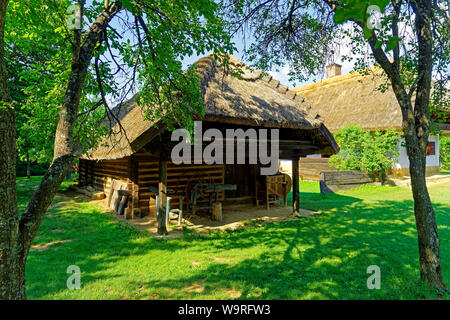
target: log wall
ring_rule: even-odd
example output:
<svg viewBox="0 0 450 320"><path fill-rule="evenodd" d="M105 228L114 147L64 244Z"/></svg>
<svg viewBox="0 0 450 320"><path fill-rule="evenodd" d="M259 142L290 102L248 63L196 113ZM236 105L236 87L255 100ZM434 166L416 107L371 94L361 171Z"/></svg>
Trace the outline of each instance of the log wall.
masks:
<svg viewBox="0 0 450 320"><path fill-rule="evenodd" d="M324 171L337 170L333 167L329 167L328 158L311 158L301 157L299 161L299 174L302 175L302 179L306 180L319 181L321 172Z"/></svg>
<svg viewBox="0 0 450 320"><path fill-rule="evenodd" d="M195 176L209 176L214 183L220 184L224 184L224 165L176 165L169 161L167 171L167 188L175 190L176 194L184 196L184 210L189 201L186 197L186 187L188 182L195 180ZM138 162L138 172L139 198L139 207L143 216L150 214L155 217L155 207L154 194L150 192L149 187L158 185L158 161L150 159L140 159ZM171 208L179 208L179 196L172 196L171 204ZM219 200L224 201L224 192L219 192Z"/></svg>
<svg viewBox="0 0 450 320"><path fill-rule="evenodd" d="M225 184L235 184L239 187L235 190L226 191L227 198L236 198L248 196L255 196L255 185L256 179L259 175L259 170L260 170L258 165L240 164L234 165L225 165Z"/></svg>
<svg viewBox="0 0 450 320"><path fill-rule="evenodd" d="M103 191L107 194L109 194L111 186L112 179L118 180L123 182L127 182L128 174L128 158L123 158L125 159L113 160L94 161L90 160L80 159L79 174L80 185L92 185L97 190Z"/></svg>
<svg viewBox="0 0 450 320"><path fill-rule="evenodd" d="M149 215L155 216L156 210L155 206L154 193L150 192L149 187L158 185L158 176L159 160L153 157L149 154L136 154L132 156L117 160L110 160L96 161L80 159L79 171L80 185L91 185L96 189L105 192L106 195L110 194L112 181L113 179L128 183L128 189L133 195L128 207L128 217L141 217ZM228 183L238 185L239 195L249 195L253 193L253 180L250 176L254 173L248 170L250 166L241 166L233 172L239 172L240 180L236 181L234 173L229 179L225 179L225 165L176 165L169 161L167 171L167 188L175 190L178 195L172 196L171 204L171 208L179 208L179 194L184 196L183 204L184 210L189 202L187 198L186 190L187 182L195 180L194 176L206 176L215 183L220 184ZM225 201L225 192L222 191L219 194L219 201Z"/></svg>

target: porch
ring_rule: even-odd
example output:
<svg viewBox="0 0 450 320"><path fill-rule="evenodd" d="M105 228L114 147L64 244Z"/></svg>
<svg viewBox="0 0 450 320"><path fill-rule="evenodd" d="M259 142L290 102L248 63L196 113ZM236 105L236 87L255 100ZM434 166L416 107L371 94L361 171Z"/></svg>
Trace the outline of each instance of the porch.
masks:
<svg viewBox="0 0 450 320"><path fill-rule="evenodd" d="M294 215L292 211L292 207L287 207L283 205L272 206L269 211L264 207L259 207L249 204L241 204L237 205L225 205L223 208L223 219L219 221L212 220L208 215L194 215L188 214L184 217L181 225L178 225L177 220L169 220L168 229L169 233L165 238L177 238L183 236L183 228L197 234L206 233L213 231L220 231L233 230L250 226L261 225L267 223L295 220L302 217L309 217L313 215L319 214L319 212L303 209L299 209L300 212ZM127 224L140 231L146 232L152 236L159 237L157 232L158 226L158 220L153 216L148 216L137 219L126 220L122 216L115 214L116 218L126 221Z"/></svg>

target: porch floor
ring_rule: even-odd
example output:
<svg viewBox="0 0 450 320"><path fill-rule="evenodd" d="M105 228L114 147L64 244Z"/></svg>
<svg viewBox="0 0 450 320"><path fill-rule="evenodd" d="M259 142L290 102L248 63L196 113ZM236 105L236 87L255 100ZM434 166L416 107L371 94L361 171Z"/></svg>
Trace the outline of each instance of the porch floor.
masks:
<svg viewBox="0 0 450 320"><path fill-rule="evenodd" d="M184 226L196 233L203 233L215 230L232 230L248 226L280 221L285 221L298 219L298 217L307 217L320 213L304 209L300 209L300 213L297 217L292 215L292 207L274 206L267 210L265 206L258 207L243 204L245 205L229 205L223 207L223 221L214 221L208 216L199 216L192 217L188 212L184 218L182 226ZM141 231L144 231L153 236L160 237L157 233L157 222L154 216L150 216L139 219L126 220L128 224ZM170 222L168 227L169 235L165 238L176 238L182 236L182 227L177 225L175 220Z"/></svg>

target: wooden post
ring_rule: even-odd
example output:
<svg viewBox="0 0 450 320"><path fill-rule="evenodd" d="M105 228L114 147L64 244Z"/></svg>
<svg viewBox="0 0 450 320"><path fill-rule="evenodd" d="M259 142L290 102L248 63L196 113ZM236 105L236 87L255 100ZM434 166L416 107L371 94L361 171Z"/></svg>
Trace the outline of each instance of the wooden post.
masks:
<svg viewBox="0 0 450 320"><path fill-rule="evenodd" d="M212 205L212 219L216 221L222 221L222 203L220 202L214 202Z"/></svg>
<svg viewBox="0 0 450 320"><path fill-rule="evenodd" d="M283 186L283 190L284 198L283 196L284 206L287 207L287 195L290 190L287 190L288 180L289 176L285 175L283 181L284 182Z"/></svg>
<svg viewBox="0 0 450 320"><path fill-rule="evenodd" d="M298 158L294 158L293 160L292 158L292 167L293 187L293 197L292 195L293 214L299 213L300 209L299 198L299 160Z"/></svg>
<svg viewBox="0 0 450 320"><path fill-rule="evenodd" d="M127 219L133 219L134 213L133 215L134 203L134 198L135 194L134 189L134 183L131 182L131 180L128 180L127 188L131 195L126 207L124 211L125 217ZM112 181L111 183L111 188L112 186Z"/></svg>
<svg viewBox="0 0 450 320"><path fill-rule="evenodd" d="M259 190L258 189L258 167L256 164L254 167L254 174L255 192L255 198L256 206L259 207L259 203L258 194Z"/></svg>
<svg viewBox="0 0 450 320"><path fill-rule="evenodd" d="M146 212L141 212L141 208L139 206L139 193L140 193L138 181L138 162L133 155L129 156L127 164L128 166L127 174L128 178L127 180L128 184L127 188L130 194L130 198L128 200L128 205L125 211L125 215L127 219L141 218Z"/></svg>
<svg viewBox="0 0 450 320"><path fill-rule="evenodd" d="M27 179L30 179L31 177L31 164L29 155L29 151L27 149L26 153L27 165Z"/></svg>
<svg viewBox="0 0 450 320"><path fill-rule="evenodd" d="M137 184L138 182L138 159L137 161L134 155L130 155L128 159L128 170L127 175L128 173L128 177L131 181L132 182Z"/></svg>
<svg viewBox="0 0 450 320"><path fill-rule="evenodd" d="M141 212L141 210L139 206L139 185L136 183L132 183L133 188L132 197L132 203L133 201L132 208L132 219L139 218L141 218L142 217Z"/></svg>
<svg viewBox="0 0 450 320"><path fill-rule="evenodd" d="M166 226L166 217L167 193L166 195L167 189L167 166L168 162L162 153L161 155L159 165L159 181L158 216L157 218L158 222L158 229L157 231L159 235L166 235L168 234Z"/></svg>

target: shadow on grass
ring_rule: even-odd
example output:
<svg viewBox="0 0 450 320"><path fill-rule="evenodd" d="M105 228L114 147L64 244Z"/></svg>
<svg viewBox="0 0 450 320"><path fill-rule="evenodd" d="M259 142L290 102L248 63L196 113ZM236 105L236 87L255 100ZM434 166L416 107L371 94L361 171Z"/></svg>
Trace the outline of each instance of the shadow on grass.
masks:
<svg viewBox="0 0 450 320"><path fill-rule="evenodd" d="M410 210L399 212L400 207L412 209L413 201L404 201L400 203L393 201L384 201L374 208L368 208L355 203L341 209L345 212L356 210L362 213L358 218L345 213L333 214L290 222L269 224L263 227L233 232L213 240L212 247L201 249L211 254L250 247L264 247L264 251L256 257L245 259L237 263L214 263L187 278L163 281L156 280L145 283L148 287L164 289L169 288L179 290L179 294L173 298L194 298L212 294L219 288L240 290L242 299L413 299L431 297L430 292L419 285L417 243L413 217ZM371 265L379 265L382 275L382 290L369 290L366 283L368 276L366 268ZM186 288L193 283L203 283L204 291L197 293L186 292ZM442 264L444 270L448 270L448 253L442 252ZM449 239L449 230L441 228L441 239ZM444 213L448 208L437 204L436 212Z"/></svg>
<svg viewBox="0 0 450 320"><path fill-rule="evenodd" d="M101 214L101 209L85 203L53 208L44 220L35 243L44 243L60 240L73 240L50 247L47 251L30 253L27 268L27 287L30 298L40 298L64 296L68 275L65 271L69 265L78 265L82 271L83 287L98 285L104 291L101 296L105 298L121 298L108 292L114 281L120 281L125 291L136 288L133 298L160 298L181 299L218 297L216 292L234 290L235 298L248 299L411 299L430 296L419 285L417 237L413 214L413 202L409 200L399 201L379 201L368 204L358 198L340 194L323 195L308 191L300 196L307 209L323 211L321 215L289 222L273 223L251 228L200 236L190 235L182 239L162 240L151 238L138 232L109 215ZM435 204L441 238L442 270L449 270L448 238L450 240L448 206ZM382 290L368 290L366 284L368 275L366 271L369 265L378 265L382 273ZM199 267L192 267L191 256L204 257ZM81 289L69 297L89 299ZM188 288L194 283L200 288L194 291ZM221 260L209 259L214 256L225 257ZM449 278L447 273L443 275L448 283Z"/></svg>

